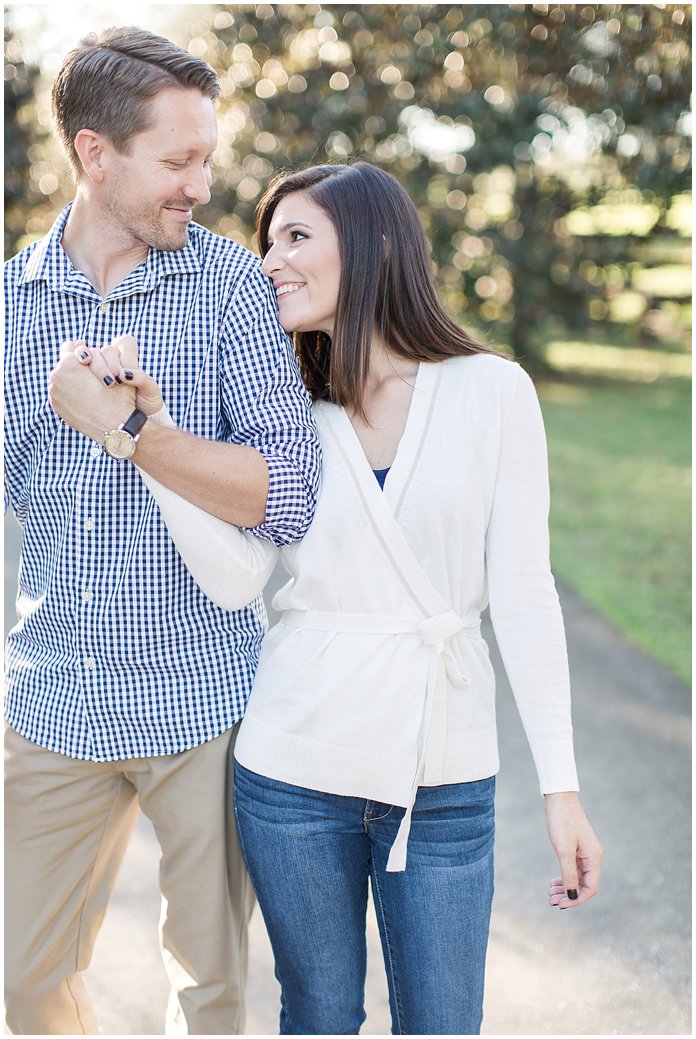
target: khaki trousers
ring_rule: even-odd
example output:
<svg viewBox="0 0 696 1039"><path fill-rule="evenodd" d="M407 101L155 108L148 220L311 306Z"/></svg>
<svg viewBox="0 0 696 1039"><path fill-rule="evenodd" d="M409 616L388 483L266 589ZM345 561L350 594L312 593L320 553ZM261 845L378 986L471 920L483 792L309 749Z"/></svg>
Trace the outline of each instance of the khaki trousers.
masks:
<svg viewBox="0 0 696 1039"><path fill-rule="evenodd" d="M5 849L6 1001L8 1026L14 1034L94 1034L99 1032L81 975L90 962L95 941L140 808L153 823L161 849L160 880L162 903L160 934L163 958L171 986L165 1033L169 1035L244 1033L244 992L247 964L247 926L255 901L239 846L232 804L232 752L237 726L213 740L179 754L102 763L75 760L39 747L8 728L6 732Z"/></svg>

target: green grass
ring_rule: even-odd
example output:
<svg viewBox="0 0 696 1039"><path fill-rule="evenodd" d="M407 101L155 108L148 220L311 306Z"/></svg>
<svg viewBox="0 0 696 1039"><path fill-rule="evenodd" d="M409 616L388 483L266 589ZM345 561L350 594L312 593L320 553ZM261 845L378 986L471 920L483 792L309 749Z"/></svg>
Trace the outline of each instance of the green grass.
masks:
<svg viewBox="0 0 696 1039"><path fill-rule="evenodd" d="M548 434L552 493L552 560L555 573L617 625L636 644L675 670L685 681L690 679L690 387L687 379L663 378L650 382L556 378L538 384Z"/></svg>

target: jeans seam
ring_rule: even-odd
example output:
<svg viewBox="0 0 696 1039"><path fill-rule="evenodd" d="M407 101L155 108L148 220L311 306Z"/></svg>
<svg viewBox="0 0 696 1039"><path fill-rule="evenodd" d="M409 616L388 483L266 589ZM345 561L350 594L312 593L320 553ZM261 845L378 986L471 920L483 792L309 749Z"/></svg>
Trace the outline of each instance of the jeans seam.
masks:
<svg viewBox="0 0 696 1039"><path fill-rule="evenodd" d="M384 943L388 961L385 965L391 979L398 1034L403 1034L401 1023L401 1010L392 953L392 949L389 932L376 865L373 856L372 861L372 873L373 887L377 897L377 905L382 921L385 939Z"/></svg>
<svg viewBox="0 0 696 1039"><path fill-rule="evenodd" d="M367 801L364 813L364 821L366 826L373 822L381 821L386 818L391 812L394 806L392 805L386 806L387 810L382 816L372 816L369 812L369 801Z"/></svg>

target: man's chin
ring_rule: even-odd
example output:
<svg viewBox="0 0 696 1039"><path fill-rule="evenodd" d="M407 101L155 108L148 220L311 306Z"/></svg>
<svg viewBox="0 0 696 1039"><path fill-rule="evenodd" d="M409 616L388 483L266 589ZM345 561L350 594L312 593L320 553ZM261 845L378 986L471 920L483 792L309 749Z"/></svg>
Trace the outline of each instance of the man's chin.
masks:
<svg viewBox="0 0 696 1039"><path fill-rule="evenodd" d="M178 233L174 234L170 232L152 235L146 244L151 248L161 251L180 251L187 247L189 243L189 236L188 225L184 225Z"/></svg>

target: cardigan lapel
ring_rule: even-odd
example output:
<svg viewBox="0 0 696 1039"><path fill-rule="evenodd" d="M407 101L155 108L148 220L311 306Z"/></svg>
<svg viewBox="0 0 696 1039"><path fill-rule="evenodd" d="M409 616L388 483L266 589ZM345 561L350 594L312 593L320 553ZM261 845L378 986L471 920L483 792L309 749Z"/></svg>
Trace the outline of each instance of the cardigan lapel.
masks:
<svg viewBox="0 0 696 1039"><path fill-rule="evenodd" d="M381 490L344 408L324 403L316 410L320 425L325 422L338 453L349 472L362 505L383 548L405 588L422 613L428 617L451 611L450 607L435 588L418 561L399 525L395 514L407 490L428 426L442 374L442 365L421 363L403 436L399 444L395 461L385 484L385 491Z"/></svg>
<svg viewBox="0 0 696 1039"><path fill-rule="evenodd" d="M442 365L420 365L419 374L425 370L425 377L417 379L412 404L394 465L395 477L390 500L380 489L345 410L334 405L325 405L316 411L327 463L330 452L347 469L363 509L381 546L405 592L418 609L422 619L413 630L419 634L427 652L428 668L420 727L418 759L407 808L398 830L386 867L389 872L404 870L413 808L419 784L442 783L446 750L447 724L447 677L458 687L469 685L469 679L460 669L459 662L452 649L451 640L457 636L480 638L480 619L478 615L462 617L456 614L433 585L410 546L397 521L395 513L407 489L428 425L441 375ZM323 616L316 623L341 631L347 620L338 616ZM380 631L384 617L353 618L371 631ZM402 630L411 631L411 623Z"/></svg>
<svg viewBox="0 0 696 1039"><path fill-rule="evenodd" d="M420 362L406 424L384 487L383 496L391 507L393 513L397 516L415 466L421 454L422 444L427 433L432 412L435 406L443 371L443 363L428 363Z"/></svg>

